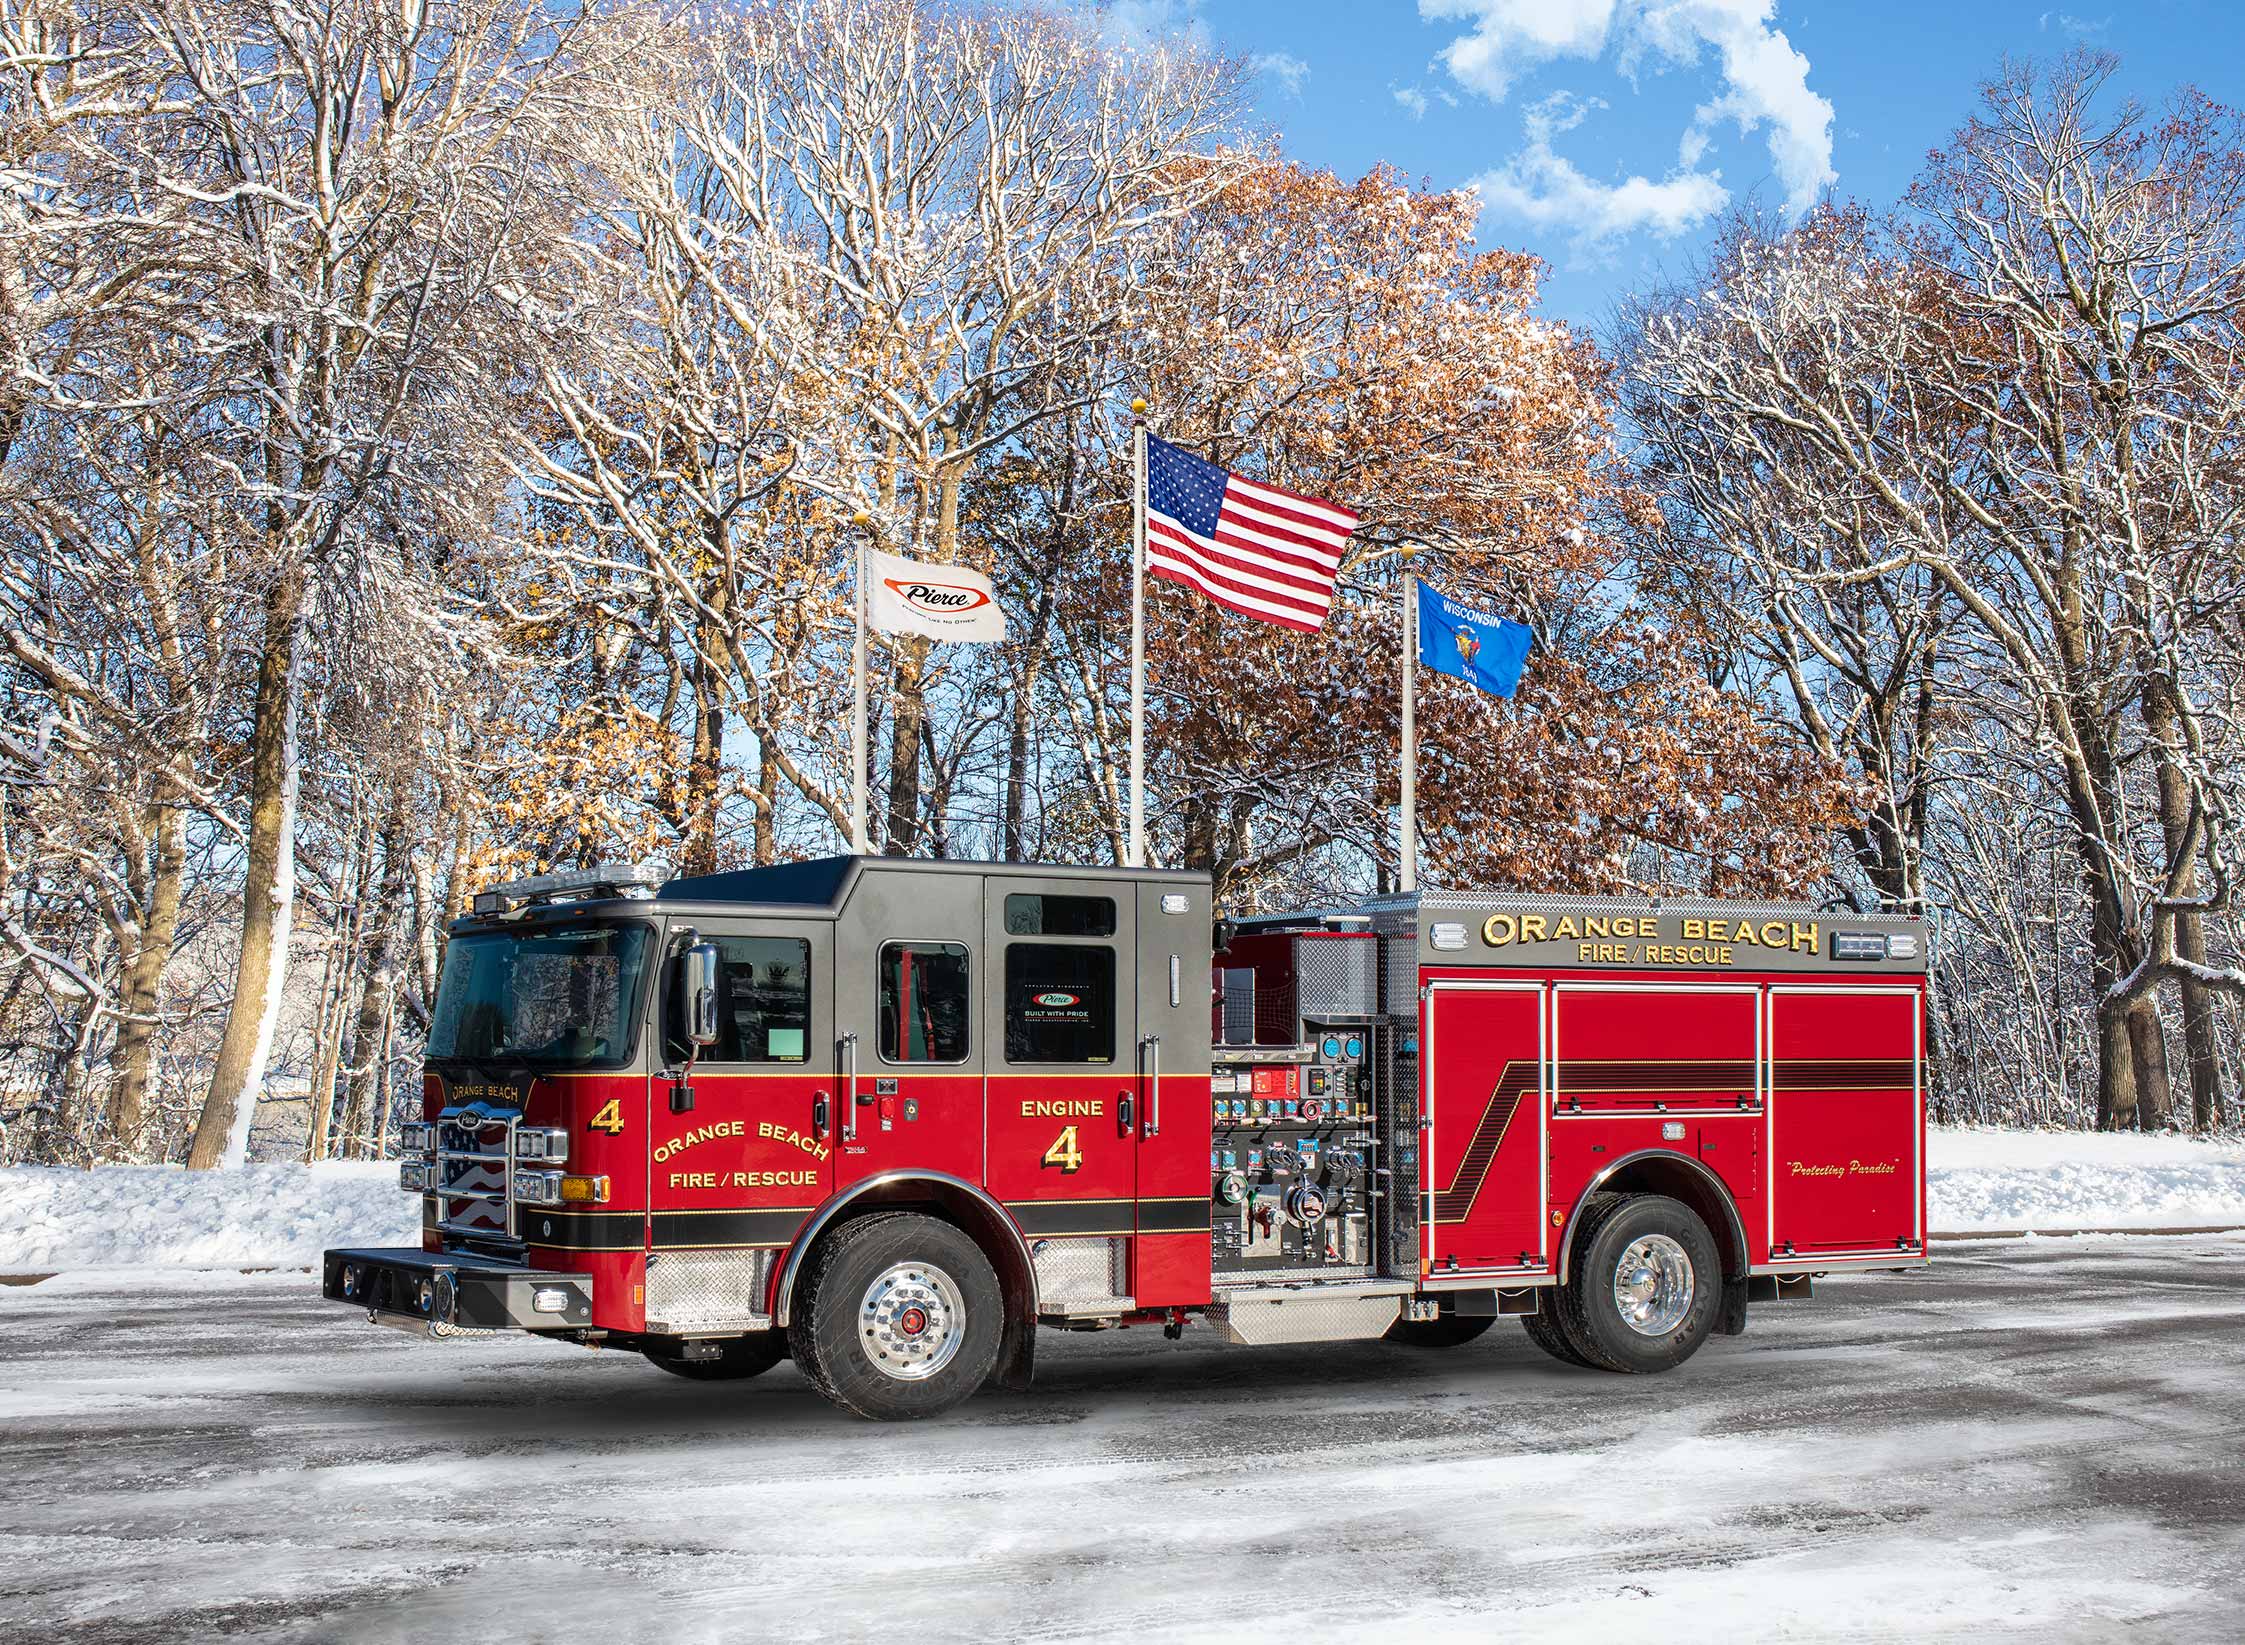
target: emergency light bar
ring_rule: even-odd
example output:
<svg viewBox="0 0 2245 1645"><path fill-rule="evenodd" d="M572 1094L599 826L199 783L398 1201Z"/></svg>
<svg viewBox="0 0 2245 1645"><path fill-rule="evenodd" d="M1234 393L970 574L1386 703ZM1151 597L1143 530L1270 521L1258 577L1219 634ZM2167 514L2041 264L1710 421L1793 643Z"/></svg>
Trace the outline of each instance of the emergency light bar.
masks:
<svg viewBox="0 0 2245 1645"><path fill-rule="evenodd" d="M503 883L475 894L472 911L479 917L502 916L513 908L535 902L605 893L628 896L651 896L667 876L654 864L599 863L583 869L560 870Z"/></svg>

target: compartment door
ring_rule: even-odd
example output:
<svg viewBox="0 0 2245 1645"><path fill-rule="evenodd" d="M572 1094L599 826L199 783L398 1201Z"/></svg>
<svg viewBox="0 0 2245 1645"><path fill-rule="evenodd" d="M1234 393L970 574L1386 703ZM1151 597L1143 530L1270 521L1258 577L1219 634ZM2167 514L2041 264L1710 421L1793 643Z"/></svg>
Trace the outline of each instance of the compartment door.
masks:
<svg viewBox="0 0 2245 1645"><path fill-rule="evenodd" d="M1778 987L1770 989L1769 1238L1772 1259L1923 1253L1921 1006L1916 988Z"/></svg>
<svg viewBox="0 0 2245 1645"><path fill-rule="evenodd" d="M1426 1120L1426 1145L1421 1151L1424 1206L1423 1257L1432 1276L1550 1272L1551 1243L1546 1235L1548 1205L1545 992L1539 983L1437 981L1427 989L1422 1028L1421 1086Z"/></svg>
<svg viewBox="0 0 2245 1645"><path fill-rule="evenodd" d="M1759 991L1753 984L1611 984L1558 984L1554 1009L1555 1106L1559 1118L1753 1113L1761 1105Z"/></svg>

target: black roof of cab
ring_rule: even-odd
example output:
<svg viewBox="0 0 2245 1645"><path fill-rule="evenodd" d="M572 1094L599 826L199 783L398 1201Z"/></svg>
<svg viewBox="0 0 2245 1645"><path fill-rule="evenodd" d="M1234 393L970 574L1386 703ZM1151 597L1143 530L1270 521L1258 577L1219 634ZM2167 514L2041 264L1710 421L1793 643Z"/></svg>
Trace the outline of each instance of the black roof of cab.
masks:
<svg viewBox="0 0 2245 1645"><path fill-rule="evenodd" d="M733 902L827 908L835 906L855 859L846 854L790 863L677 878L665 882L657 892L658 901Z"/></svg>

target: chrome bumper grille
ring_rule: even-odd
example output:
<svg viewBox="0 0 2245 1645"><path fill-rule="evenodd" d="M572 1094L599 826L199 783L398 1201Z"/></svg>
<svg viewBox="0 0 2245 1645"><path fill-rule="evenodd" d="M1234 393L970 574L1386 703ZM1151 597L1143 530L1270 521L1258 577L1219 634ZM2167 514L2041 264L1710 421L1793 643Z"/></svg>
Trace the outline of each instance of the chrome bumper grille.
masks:
<svg viewBox="0 0 2245 1645"><path fill-rule="evenodd" d="M437 1227L440 1233L483 1238L518 1238L515 1193L515 1134L522 1117L520 1109L494 1107L480 1102L444 1110L437 1119L438 1145L433 1157L437 1170Z"/></svg>

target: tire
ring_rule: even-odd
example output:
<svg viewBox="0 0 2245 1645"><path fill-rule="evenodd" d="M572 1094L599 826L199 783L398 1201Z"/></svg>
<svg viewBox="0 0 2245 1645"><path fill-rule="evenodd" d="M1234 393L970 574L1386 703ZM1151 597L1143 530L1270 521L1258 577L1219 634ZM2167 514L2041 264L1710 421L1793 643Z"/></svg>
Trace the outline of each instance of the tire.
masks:
<svg viewBox="0 0 2245 1645"><path fill-rule="evenodd" d="M1523 1317L1521 1322L1530 1341L1552 1358L1577 1368L1593 1368L1590 1361L1573 1345L1557 1322L1555 1308L1556 1290L1546 1293L1554 1299L1554 1307L1537 1314Z"/></svg>
<svg viewBox="0 0 2245 1645"><path fill-rule="evenodd" d="M1569 1282L1559 1290L1556 1324L1567 1343L1591 1366L1620 1373L1644 1374L1670 1370L1692 1356L1711 1333L1721 1306L1722 1274L1715 1240L1699 1218L1679 1201L1658 1195L1596 1196L1577 1231Z"/></svg>
<svg viewBox="0 0 2245 1645"><path fill-rule="evenodd" d="M650 1347L642 1350L649 1362L674 1375L694 1381L723 1381L742 1380L763 1374L789 1356L785 1333L772 1329L720 1341L721 1357L693 1362Z"/></svg>
<svg viewBox="0 0 2245 1645"><path fill-rule="evenodd" d="M1464 1345L1482 1337L1495 1322L1493 1316L1475 1317L1445 1314L1432 1321L1397 1320L1384 1334L1385 1341L1417 1348L1446 1348Z"/></svg>
<svg viewBox="0 0 2245 1645"><path fill-rule="evenodd" d="M971 1237L951 1224L915 1213L874 1214L845 1224L821 1243L809 1262L787 1337L794 1359L822 1396L855 1415L876 1420L912 1420L935 1415L959 1404L978 1389L995 1366L1005 1326L1003 1295L991 1263Z"/></svg>

